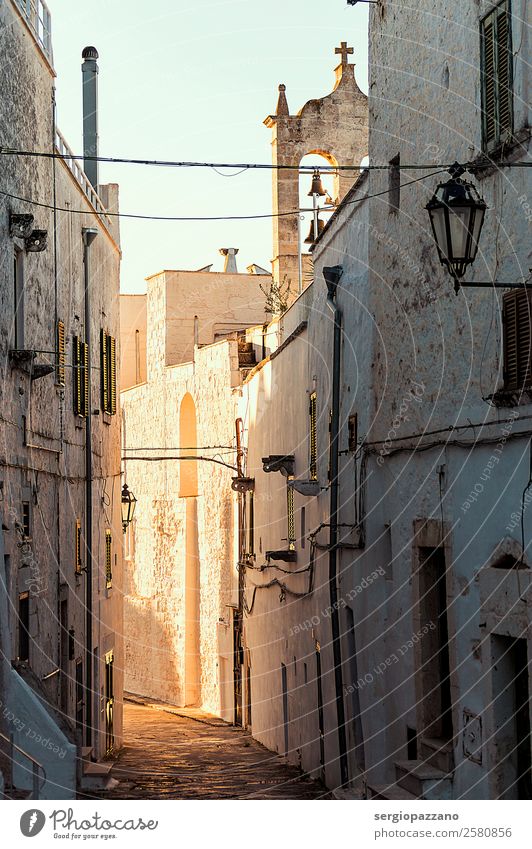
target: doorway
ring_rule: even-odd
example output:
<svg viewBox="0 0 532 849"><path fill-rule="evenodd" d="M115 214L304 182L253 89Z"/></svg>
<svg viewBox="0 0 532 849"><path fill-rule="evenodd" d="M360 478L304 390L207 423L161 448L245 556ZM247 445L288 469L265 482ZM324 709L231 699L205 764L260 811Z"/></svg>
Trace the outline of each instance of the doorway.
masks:
<svg viewBox="0 0 532 849"><path fill-rule="evenodd" d="M283 717L284 739L284 755L287 756L289 748L289 720L288 695L287 672L286 664L281 663L282 693Z"/></svg>
<svg viewBox="0 0 532 849"><path fill-rule="evenodd" d="M445 553L443 547L419 549L419 616L421 653L420 657L421 665L420 673L421 693L421 734L425 737L448 741L453 738L451 685L450 678L449 629L448 621Z"/></svg>
<svg viewBox="0 0 532 849"><path fill-rule="evenodd" d="M105 725L106 755L112 755L114 747L114 727L113 723L114 703L114 685L113 678L114 656L112 651L105 654L105 689L104 693L105 705Z"/></svg>
<svg viewBox="0 0 532 849"><path fill-rule="evenodd" d="M494 721L495 767L495 796L499 799L532 799L532 764L530 730L529 679L527 643L526 639L491 635L492 690Z"/></svg>
<svg viewBox="0 0 532 849"><path fill-rule="evenodd" d="M318 721L319 740L320 750L320 764L323 770L325 765L324 722L323 697L321 653L320 646L316 643L315 657L316 655L316 669L317 691Z"/></svg>

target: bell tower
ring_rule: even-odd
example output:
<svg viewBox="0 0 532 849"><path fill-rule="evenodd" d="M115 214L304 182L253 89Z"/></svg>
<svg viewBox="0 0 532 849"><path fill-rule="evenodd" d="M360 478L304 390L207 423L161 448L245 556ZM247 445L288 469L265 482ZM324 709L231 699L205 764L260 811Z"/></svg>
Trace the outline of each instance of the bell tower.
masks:
<svg viewBox="0 0 532 849"><path fill-rule="evenodd" d="M355 51L344 42L334 52L340 56L340 64L335 68L336 80L333 91L325 97L308 101L296 115L290 115L286 94L286 85L280 85L276 113L267 117L263 123L272 130L272 159L274 166L296 166L289 169L274 169L272 173L273 195L273 278L280 284L290 281L292 296L297 292L299 278L298 235L299 185L298 168L303 157L308 154L320 154L332 165L353 165L353 170L343 170L335 174L334 188L335 200L341 201L358 177L360 163L368 151L368 99L358 87L354 73L354 64L349 63L349 57Z"/></svg>

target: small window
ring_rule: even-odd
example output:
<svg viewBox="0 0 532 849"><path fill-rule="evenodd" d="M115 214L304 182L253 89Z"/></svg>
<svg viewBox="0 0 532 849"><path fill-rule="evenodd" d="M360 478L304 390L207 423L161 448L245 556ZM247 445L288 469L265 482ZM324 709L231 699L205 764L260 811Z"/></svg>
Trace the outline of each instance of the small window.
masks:
<svg viewBox="0 0 532 849"><path fill-rule="evenodd" d="M481 72L483 149L489 152L510 138L513 128L513 67L511 21L510 5L509 0L502 0L481 22Z"/></svg>
<svg viewBox="0 0 532 849"><path fill-rule="evenodd" d="M309 403L309 426L310 436L309 445L310 451L309 474L311 480L317 480L318 476L317 471L317 393L313 392L310 396Z"/></svg>
<svg viewBox="0 0 532 849"><path fill-rule="evenodd" d="M508 390L521 390L532 385L531 330L531 317L532 301L528 291L517 290L505 294L503 298L503 338L504 360L504 388Z"/></svg>
<svg viewBox="0 0 532 849"><path fill-rule="evenodd" d="M109 588L112 586L112 534L110 529L107 529L105 533L105 561L106 583L106 587Z"/></svg>
<svg viewBox="0 0 532 849"><path fill-rule="evenodd" d="M18 622L18 660L26 662L29 662L30 643L29 628L29 592L24 592L19 595Z"/></svg>
<svg viewBox="0 0 532 849"><path fill-rule="evenodd" d="M77 519L75 529L75 570L76 574L81 574L82 570L82 550L81 527L81 523L79 519Z"/></svg>
<svg viewBox="0 0 532 849"><path fill-rule="evenodd" d="M64 386L65 382L65 326L63 321L59 320L57 324L57 354L56 377L57 384Z"/></svg>
<svg viewBox="0 0 532 849"><path fill-rule="evenodd" d="M116 340L102 329L101 334L101 393L102 397L101 402L102 408L107 414L112 415L116 414L117 398L116 375Z"/></svg>
<svg viewBox="0 0 532 849"><path fill-rule="evenodd" d="M76 335L73 339L73 363L74 385L74 410L75 414L86 419L89 413L89 356L88 345L78 337Z"/></svg>
<svg viewBox="0 0 532 849"><path fill-rule="evenodd" d="M22 501L22 532L25 539L31 539L31 509L29 501Z"/></svg>
<svg viewBox="0 0 532 849"><path fill-rule="evenodd" d="M390 212L398 212L400 208L401 175L400 172L400 154L399 154L390 161L389 166L389 206Z"/></svg>
<svg viewBox="0 0 532 849"><path fill-rule="evenodd" d="M288 528L288 548L290 551L294 551L296 547L295 527L294 504L294 491L293 487L287 487L287 506Z"/></svg>

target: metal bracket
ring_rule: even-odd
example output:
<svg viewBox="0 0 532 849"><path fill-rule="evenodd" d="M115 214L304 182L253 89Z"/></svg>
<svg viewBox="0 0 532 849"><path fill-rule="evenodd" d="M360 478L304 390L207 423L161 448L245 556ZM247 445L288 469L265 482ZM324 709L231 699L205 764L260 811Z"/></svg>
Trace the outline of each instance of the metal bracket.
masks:
<svg viewBox="0 0 532 849"><path fill-rule="evenodd" d="M295 455L271 455L262 459L264 473L276 472L280 472L286 477L291 477L294 475L295 465Z"/></svg>

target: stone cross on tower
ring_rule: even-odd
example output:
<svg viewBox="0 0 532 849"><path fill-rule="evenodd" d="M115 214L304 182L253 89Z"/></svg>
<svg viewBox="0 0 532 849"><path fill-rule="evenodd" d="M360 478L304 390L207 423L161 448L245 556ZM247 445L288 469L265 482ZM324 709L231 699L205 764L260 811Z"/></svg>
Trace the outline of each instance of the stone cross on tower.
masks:
<svg viewBox="0 0 532 849"><path fill-rule="evenodd" d="M340 47L335 48L335 54L342 56L341 65L344 66L349 65L348 56L354 54L354 47L348 47L347 42L342 41Z"/></svg>

